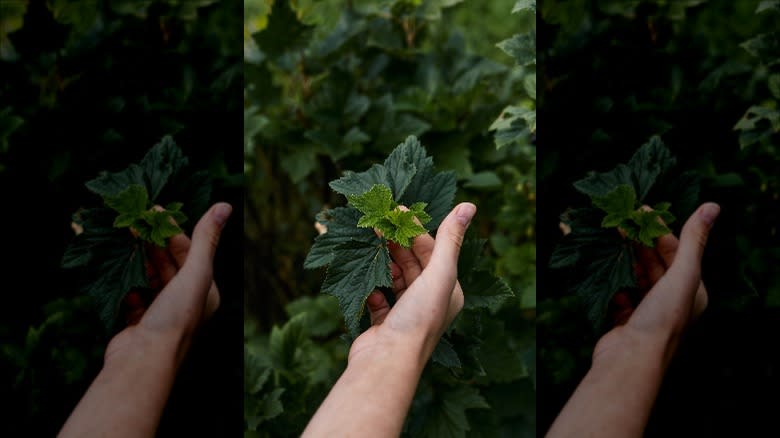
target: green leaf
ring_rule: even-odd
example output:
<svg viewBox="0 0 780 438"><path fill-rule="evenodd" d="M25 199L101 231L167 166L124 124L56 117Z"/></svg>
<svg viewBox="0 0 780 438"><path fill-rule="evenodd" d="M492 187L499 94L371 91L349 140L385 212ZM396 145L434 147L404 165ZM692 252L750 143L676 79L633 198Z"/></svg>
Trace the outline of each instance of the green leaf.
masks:
<svg viewBox="0 0 780 438"><path fill-rule="evenodd" d="M513 292L506 282L492 273L481 268L483 249L486 241L482 239L466 239L463 243L458 262L458 279L464 294L464 309L486 309L494 313L503 305L506 300L514 296Z"/></svg>
<svg viewBox="0 0 780 438"><path fill-rule="evenodd" d="M757 7L755 13L760 13L765 11L770 10L780 11L780 0L762 0Z"/></svg>
<svg viewBox="0 0 780 438"><path fill-rule="evenodd" d="M115 327L120 304L127 292L135 288L148 288L144 260L145 256L143 246L127 232L113 227L113 211L100 208L80 212L77 218L84 231L76 237L66 250L61 263L64 268L84 268L91 272L91 277L82 289L94 299L102 321L110 329Z"/></svg>
<svg viewBox="0 0 780 438"><path fill-rule="evenodd" d="M363 314L366 298L378 287L392 287L392 281L389 266L391 259L385 242L374 236L369 242L359 241L349 241L341 244L334 248L333 259L328 268L326 277L321 288L323 292L337 297L350 334L356 337L359 333L359 321Z"/></svg>
<svg viewBox="0 0 780 438"><path fill-rule="evenodd" d="M311 269L327 266L332 262L335 249L343 243L355 240L360 241L369 241L374 234L373 230L359 227L357 226L361 213L353 208L340 207L320 213L317 217L318 222L326 227L328 231L317 237L304 262L304 268Z"/></svg>
<svg viewBox="0 0 780 438"><path fill-rule="evenodd" d="M428 407L426 417L421 431L416 436L427 438L441 437L464 438L471 429L466 412L472 409L489 409L490 407L476 388L464 384L441 391L437 396L435 402Z"/></svg>
<svg viewBox="0 0 780 438"><path fill-rule="evenodd" d="M595 174L574 183L575 188L582 193L592 198L603 196L612 191L616 187L624 184L633 187L639 202L643 202L646 197L658 179L664 175L675 165L676 161L658 136L654 136L637 150L627 164L619 164L611 171Z"/></svg>
<svg viewBox="0 0 780 438"><path fill-rule="evenodd" d="M630 218L637 206L636 194L631 186L625 184L621 184L612 191L603 196L599 196L593 197L592 201L594 206L603 210L607 213L602 222L602 227L617 227L624 221Z"/></svg>
<svg viewBox="0 0 780 438"><path fill-rule="evenodd" d="M780 33L774 32L759 35L739 45L753 56L759 59L760 61L768 66L772 66L780 63Z"/></svg>
<svg viewBox="0 0 780 438"><path fill-rule="evenodd" d="M654 247L655 245L654 239L670 233L671 231L665 224L659 221L662 212L652 211L638 211L632 219L639 227L638 240L647 247Z"/></svg>
<svg viewBox="0 0 780 438"><path fill-rule="evenodd" d="M287 314L291 318L300 314L307 314L308 322L304 328L310 336L321 337L326 337L336 332L341 326L342 319L339 310L338 302L334 297L327 295L321 294L315 297L304 296L288 304L285 308Z"/></svg>
<svg viewBox="0 0 780 438"><path fill-rule="evenodd" d="M513 7L512 13L516 13L522 11L527 11L536 12L536 0L518 0Z"/></svg>
<svg viewBox="0 0 780 438"><path fill-rule="evenodd" d="M286 52L291 51L302 51L309 43L312 34L313 26L306 25L299 20L287 1L275 1L270 14L267 18L267 25L261 28L259 32L253 34L254 41L262 52L270 56L275 57L280 56ZM279 35L284 35L286 38L279 38Z"/></svg>
<svg viewBox="0 0 780 438"><path fill-rule="evenodd" d="M360 195L346 195L350 206L355 208L363 214L358 223L358 226L365 227L373 227L378 225L381 221L385 220L389 211L394 210L397 206L393 200L393 196L391 190L387 186L376 184L367 191Z"/></svg>
<svg viewBox="0 0 780 438"><path fill-rule="evenodd" d="M457 368L461 368L462 366L461 362L451 343L442 337L437 344L432 354L431 359L432 361L450 369Z"/></svg>
<svg viewBox="0 0 780 438"><path fill-rule="evenodd" d="M526 34L517 34L510 38L498 43L497 47L515 59L517 65L525 67L536 65L536 32L533 30Z"/></svg>
<svg viewBox="0 0 780 438"><path fill-rule="evenodd" d="M622 289L636 287L636 282L633 272L633 255L630 245L620 237L618 233L611 229L605 229L600 226L600 215L596 209L580 209L569 212L565 220L571 227L572 232L563 237L555 249L550 260L550 267L554 269L569 268L569 276L571 283L571 290L581 298L591 321L597 328L603 327L609 303L616 292Z"/></svg>
<svg viewBox="0 0 780 438"><path fill-rule="evenodd" d="M430 221L430 216L424 212L425 203L419 202L412 205L413 209L405 211L398 209L398 205L393 201L392 193L388 187L377 184L368 191L361 195L347 195L349 205L355 208L363 214L357 223L358 227L375 228L381 232L384 238L397 243L406 248L410 248L414 237L426 233L426 229L415 221L415 217L423 224Z"/></svg>
<svg viewBox="0 0 780 438"><path fill-rule="evenodd" d="M643 201L646 197L658 179L665 174L676 164L676 160L669 150L658 136L652 136L648 142L641 146L628 162L628 165L632 171L638 200Z"/></svg>
<svg viewBox="0 0 780 438"><path fill-rule="evenodd" d="M182 170L182 168L188 164L188 160L175 143L171 136L166 136L148 152L141 161L140 166L144 172L144 176L151 200L156 200L171 178Z"/></svg>
<svg viewBox="0 0 780 438"><path fill-rule="evenodd" d="M269 355L272 366L277 369L284 370L291 370L297 368L301 358L300 347L306 338L306 332L305 327L307 323L307 316L305 313L294 316L286 323L282 327L274 326L271 331L269 338Z"/></svg>
<svg viewBox="0 0 780 438"><path fill-rule="evenodd" d="M133 184L123 191L113 196L105 196L104 201L106 206L118 212L120 215L139 216L148 209L149 198L145 187L137 184Z"/></svg>
<svg viewBox="0 0 780 438"><path fill-rule="evenodd" d="M285 392L285 388L277 388L265 394L260 398L252 398L249 402L245 401L245 410L244 417L247 424L247 428L251 431L257 431L260 425L264 422L272 419L282 414L284 410L281 400L281 396Z"/></svg>

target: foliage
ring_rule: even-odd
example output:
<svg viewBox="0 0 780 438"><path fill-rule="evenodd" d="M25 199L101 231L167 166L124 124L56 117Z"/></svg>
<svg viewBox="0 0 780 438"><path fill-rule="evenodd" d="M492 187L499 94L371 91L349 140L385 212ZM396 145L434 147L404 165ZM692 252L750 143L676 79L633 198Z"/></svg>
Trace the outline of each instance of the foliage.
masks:
<svg viewBox="0 0 780 438"><path fill-rule="evenodd" d="M777 31L777 15L770 3L758 1L732 2L719 0L670 2L658 0L624 1L548 0L539 2L538 52L540 121L545 136L539 156L541 197L548 201L539 213L539 258L552 262L554 248L573 238L562 234L559 213L583 204L583 198L570 188L585 173L625 163L649 137L660 136L677 159L677 170L700 175L699 201L717 201L723 208L706 247L702 277L709 293L709 306L702 318L690 327L663 385L646 432L646 436L746 434L758 433L767 423L745 423L764 408L750 401L736 406L726 401L740 398L741 387L763 394L766 371L780 368L780 358L764 348L778 320L770 309L780 287L780 277L772 267L778 263L777 240L777 138L770 119L762 118L773 110L772 80L778 66L761 54L770 53L771 37L763 37L749 44L742 43ZM546 269L540 272L538 329L540 430L546 430L590 365L593 348L600 332L592 330L579 298L568 293L570 284L581 281L575 273ZM666 201L677 220L668 226L677 234L696 207L695 197L685 195L694 182L683 175L678 185L661 178L644 197L639 182L624 182L633 189L638 202L651 206ZM594 234L605 233L598 241L601 257L582 260L592 273L602 269L605 275L617 265L606 257L622 242L619 233L601 226L607 212L595 206L592 219L565 214L573 232L584 218ZM611 201L623 200L624 209L610 203L610 209L629 213L630 191L623 188L612 194ZM612 277L615 284L599 281L593 285L609 290L634 281L628 275ZM619 183L609 183L603 187L616 190ZM609 312L609 301L598 304ZM626 262L620 272L630 272ZM558 262L566 254L556 252Z"/></svg>
<svg viewBox="0 0 780 438"><path fill-rule="evenodd" d="M391 189L392 202L410 207L415 201L427 202L424 211L433 218L424 228L433 231L454 202L470 200L479 206L471 230L488 241L469 238L460 260L479 269L459 269L466 296L467 305L426 368L407 421L404 436L429 436L447 431L455 436L535 436L534 385L535 231L535 165L532 138L525 122L517 123L501 145L489 126L508 105L527 111L535 109L529 78L534 66L507 66L511 60L494 43L516 31L524 35L534 28L534 16L525 10L509 15L516 1L333 1L306 2L245 0L245 27L245 147L248 178L246 236L246 304L251 324L246 341L264 361L270 361L270 333L294 323L283 307L297 307L320 289L321 276L304 270L304 262L313 258L326 261L332 249L315 244L307 260L312 237L321 240L336 228L339 239L375 240L377 247L382 241L369 229L355 226L363 214L347 204L327 183L341 177L345 169L374 169L408 136L417 137L439 170L450 171L452 194L457 181L458 193L442 202L410 196L398 200L395 182L370 180L347 194L362 195L377 183ZM314 346L328 348L334 340L344 354L338 361L321 360L315 370L327 379L313 382L311 372L275 379L245 389L252 410L244 418L251 436L287 436L299 434L345 365L346 345L339 339L344 323L339 316L338 300L322 294L316 300L329 300L331 311L312 313L305 325L328 326L331 334L304 335L295 350L305 356ZM324 210L317 221L326 223L328 232L318 237L314 226L304 219ZM364 251L364 244L351 242L349 251ZM301 392L309 395L305 402L291 397ZM277 413L273 400L279 400L283 410Z"/></svg>
<svg viewBox="0 0 780 438"><path fill-rule="evenodd" d="M406 248L410 248L415 237L427 232L423 225L429 222L432 218L424 211L426 203L422 202L413 203L408 210L402 210L393 200L392 192L387 186L376 184L369 190L362 195L348 195L349 205L363 213L356 226L366 228L374 228L389 241L393 241Z"/></svg>
<svg viewBox="0 0 780 438"><path fill-rule="evenodd" d="M106 217L88 217L82 207L103 205L102 199L84 188L84 182L105 169L121 169L136 161L166 134L172 135L195 169L206 169L213 178L214 199L232 202L236 216L242 217L241 174L244 158L234 147L241 143L242 45L240 2L161 0L0 0L0 188L6 211L20 213L0 216L0 224L6 232L3 243L8 255L3 263L5 314L0 320L0 399L6 408L0 436L54 436L101 367L104 349L109 339L91 298L82 294L82 287L89 279L84 269L61 269L62 256L73 239L72 216L76 211L83 221L97 220L132 243L132 233L112 227L118 212L105 207ZM203 330L180 371L158 431L159 436L239 434L243 429L238 398L229 395L241 382L242 358L240 341L241 233L232 218L222 237L214 273L221 291L221 308ZM189 233L198 219L195 204L176 193L161 194L159 199L182 201L189 220L181 225ZM191 194L197 187L174 187ZM150 201L158 198L148 191Z"/></svg>
<svg viewBox="0 0 780 438"><path fill-rule="evenodd" d="M104 174L86 183L86 187L92 192L102 197L105 206L81 210L74 215L74 222L79 228L79 232L63 256L62 264L63 268L80 268L88 270L88 284L83 288L98 304L101 318L109 330L119 327L118 320L120 306L126 294L133 288L149 288L146 267L149 263L148 250L143 243L147 242L163 248L167 246L167 239L183 232L179 225L185 222L187 217L181 210L185 204L192 217L198 217L203 214L210 199L211 188L207 173L188 171L188 160L170 137L165 137L162 141L150 149L139 164L132 164L120 172ZM167 198L168 202L164 210L158 210L154 206L164 203Z"/></svg>

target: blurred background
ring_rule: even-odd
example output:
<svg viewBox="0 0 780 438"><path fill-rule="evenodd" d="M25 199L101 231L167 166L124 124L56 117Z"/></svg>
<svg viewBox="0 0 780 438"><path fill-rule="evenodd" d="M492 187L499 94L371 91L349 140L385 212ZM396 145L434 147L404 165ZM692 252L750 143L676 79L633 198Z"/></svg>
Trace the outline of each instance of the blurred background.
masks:
<svg viewBox="0 0 780 438"><path fill-rule="evenodd" d="M244 49L245 71L244 107L245 165L247 181L245 212L245 424L248 436L298 436L345 365L348 344L339 338L344 331L335 297L318 294L325 271L305 271L302 264L316 234L314 215L326 208L346 204L326 185L347 170L362 171L383 159L410 134L418 136L439 170L455 170L459 184L456 202L471 201L479 207L472 227L473 235L487 240L485 267L506 279L516 294L495 311L463 316L483 344L472 352L475 361L454 372L430 364L420 384L404 433L408 436L535 436L535 186L535 107L534 2L509 0L485 2L470 0L244 0Z"/></svg>
<svg viewBox="0 0 780 438"><path fill-rule="evenodd" d="M222 307L202 331L180 373L159 430L159 436L228 436L242 433L241 405L242 369L242 275L243 157L240 149L242 122L242 10L240 2L209 0L0 0L0 198L3 202L0 226L4 231L1 292L5 298L0 315L0 392L5 409L0 436L54 436L103 364L103 350L109 338L89 298L79 293L76 274L60 270L60 260L73 235L70 216L79 208L99 205L100 199L88 192L83 184L103 170L118 171L141 159L148 149L170 133L196 169L209 169L216 180L213 199L231 202L236 208L220 244L215 274L222 293Z"/></svg>
<svg viewBox="0 0 780 438"><path fill-rule="evenodd" d="M706 249L703 277L710 294L709 309L689 331L669 371L648 426L647 436L690 436L757 435L773 424L778 404L770 402L778 391L780 315L780 254L778 250L779 144L780 54L777 31L780 20L780 3L771 1L682 0L540 0L538 6L539 105L540 119L538 235L540 273L537 322L539 431L545 432L589 367L592 350L597 338L576 297L566 292L564 278L546 268L553 249L561 235L558 216L568 207L584 206L588 199L574 191L572 183L590 171L606 171L625 161L653 135L658 133L677 158L681 170L696 170L703 178L701 201L718 201L723 208ZM687 217L678 217L676 232Z"/></svg>

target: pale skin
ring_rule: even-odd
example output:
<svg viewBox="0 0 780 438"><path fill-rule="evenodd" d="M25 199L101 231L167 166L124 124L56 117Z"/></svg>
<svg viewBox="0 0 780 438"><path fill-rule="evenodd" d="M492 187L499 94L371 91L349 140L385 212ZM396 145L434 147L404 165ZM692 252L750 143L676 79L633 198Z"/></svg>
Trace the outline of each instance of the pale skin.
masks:
<svg viewBox="0 0 780 438"><path fill-rule="evenodd" d="M198 326L214 312L219 304L219 292L213 280L213 260L221 232L232 210L230 205L218 202L200 220L194 229L192 240L183 234L172 237L166 250L151 251L152 269L165 286L154 299L148 309L136 307L128 316L130 325L114 337L107 346L103 367L59 433L59 437L151 437L155 434L178 369L186 355Z"/></svg>
<svg viewBox="0 0 780 438"><path fill-rule="evenodd" d="M373 325L355 340L349 352L347 368L332 389L304 431L303 437L395 437L399 436L424 367L443 333L463 307L464 300L463 293L457 281L457 262L465 231L477 209L472 203L462 203L455 207L440 225L435 240L427 234L416 237L410 250L391 243L393 288L397 301L391 309L382 292L376 291L368 297L367 305Z"/></svg>
<svg viewBox="0 0 780 438"><path fill-rule="evenodd" d="M701 260L710 230L720 210L717 204L705 203L684 224L679 240L671 234L660 237L654 249L642 249L638 254L641 267L652 286L635 309L625 305L618 316L618 325L601 338L594 349L591 368L573 394L547 433L547 437L641 437L643 433L666 370L679 344L685 329L705 310L707 303L707 291L701 280Z"/></svg>

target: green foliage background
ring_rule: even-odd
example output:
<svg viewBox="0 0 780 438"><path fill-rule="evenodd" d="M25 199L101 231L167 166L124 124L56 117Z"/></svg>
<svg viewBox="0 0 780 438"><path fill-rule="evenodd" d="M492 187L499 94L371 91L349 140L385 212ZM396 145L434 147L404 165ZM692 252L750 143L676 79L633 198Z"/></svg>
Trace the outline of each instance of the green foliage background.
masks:
<svg viewBox="0 0 780 438"><path fill-rule="evenodd" d="M83 186L103 170L117 171L136 161L165 135L171 134L196 169L208 169L217 181L213 199L225 200L236 206L236 216L225 229L216 266L216 277L222 293L222 308L202 331L181 371L158 432L162 436L232 435L243 431L240 409L241 365L241 238L243 156L240 152L242 72L242 9L239 1L197 0L1 0L0 5L0 198L3 202L0 227L4 230L3 300L0 318L0 396L4 409L0 432L4 436L54 436L102 365L103 351L109 338L89 298L79 293L80 277L60 269L60 259L72 238L71 215L79 208L99 205L102 201ZM192 217L188 229L198 220Z"/></svg>
<svg viewBox="0 0 780 438"><path fill-rule="evenodd" d="M517 295L488 319L466 321L483 339L479 354L484 373L480 374L476 364L466 364L459 376L437 366L428 366L408 419L406 433L412 436L535 436L535 183L534 134L535 67L526 57L519 64L495 46L500 41L535 29L534 13L509 14L516 4L533 2L432 0L291 1L245 0L245 143L247 186L245 226L245 301L246 305L245 420L248 436L294 436L299 434L345 365L348 346L339 338L344 331L335 298L318 294L324 272L303 270L303 261L317 233L313 218L320 210L345 203L327 184L346 170L362 171L383 158L409 135L418 135L439 169L456 171L460 185L456 202L468 200L477 204L479 212L472 226L474 235L488 239L486 267L507 279ZM491 125L508 105L507 117L491 131Z"/></svg>
<svg viewBox="0 0 780 438"><path fill-rule="evenodd" d="M561 235L558 216L568 207L585 204L587 199L577 194L571 184L591 171L605 171L628 159L636 149L656 133L672 151L682 170L696 170L703 178L701 201L718 201L723 208L706 250L703 277L710 294L710 305L701 320L691 328L667 376L649 423L647 436L689 436L758 435L771 425L778 405L767 401L777 392L780 355L776 340L779 326L780 280L777 226L780 189L778 182L778 92L780 49L777 35L780 7L779 1L662 0L540 0L538 7L539 104L541 137L539 158L539 266L546 266ZM539 271L539 430L545 432L588 368L596 338L576 297L566 294L565 280L548 269ZM688 216L676 211L676 232Z"/></svg>

